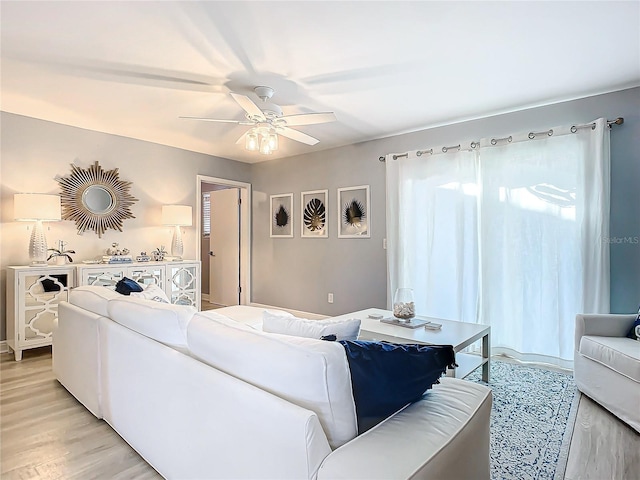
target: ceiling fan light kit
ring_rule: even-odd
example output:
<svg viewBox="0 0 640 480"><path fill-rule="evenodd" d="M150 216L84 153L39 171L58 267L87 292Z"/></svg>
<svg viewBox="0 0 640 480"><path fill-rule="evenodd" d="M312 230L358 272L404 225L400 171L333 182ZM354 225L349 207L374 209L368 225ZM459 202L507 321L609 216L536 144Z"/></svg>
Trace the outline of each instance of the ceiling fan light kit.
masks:
<svg viewBox="0 0 640 480"><path fill-rule="evenodd" d="M245 136L245 149L249 151L258 151L262 154L269 155L278 149L278 137L274 129L267 126L259 126L251 129Z"/></svg>
<svg viewBox="0 0 640 480"><path fill-rule="evenodd" d="M252 131L250 131L246 136L245 147L246 150L251 151L256 151L258 148L258 138L256 133Z"/></svg>
<svg viewBox="0 0 640 480"><path fill-rule="evenodd" d="M301 114L283 115L282 109L278 105L265 103L274 95L274 89L267 86L256 86L253 91L265 104L262 109L247 96L231 92L231 96L245 112L245 120L240 121L234 120L197 117L179 117L189 119L251 126L250 130L246 132L238 139L237 144L244 143L246 151L257 151L262 154L267 155L271 154L279 148L278 134L299 142L312 146L317 144L319 140L307 134L289 127L294 126L318 124L336 121L335 113L331 112L318 112Z"/></svg>

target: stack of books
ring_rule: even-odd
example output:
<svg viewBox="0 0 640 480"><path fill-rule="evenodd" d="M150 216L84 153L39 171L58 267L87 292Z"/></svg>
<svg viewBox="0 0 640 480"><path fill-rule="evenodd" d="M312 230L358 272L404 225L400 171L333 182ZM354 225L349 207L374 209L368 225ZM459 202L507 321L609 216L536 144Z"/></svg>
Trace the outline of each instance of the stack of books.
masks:
<svg viewBox="0 0 640 480"><path fill-rule="evenodd" d="M132 263L133 259L131 255L103 255L102 259L102 263L115 264Z"/></svg>

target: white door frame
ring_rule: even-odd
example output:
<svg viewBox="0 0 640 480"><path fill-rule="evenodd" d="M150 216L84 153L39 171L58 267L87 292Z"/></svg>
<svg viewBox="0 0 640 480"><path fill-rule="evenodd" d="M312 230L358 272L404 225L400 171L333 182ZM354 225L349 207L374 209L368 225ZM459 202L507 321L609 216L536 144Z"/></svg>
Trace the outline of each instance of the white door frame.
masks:
<svg viewBox="0 0 640 480"><path fill-rule="evenodd" d="M201 260L202 228L202 191L201 184L204 183L216 184L239 188L241 203L240 210L241 214L240 227L240 285L241 289L240 296L240 305L248 305L251 301L251 210L250 199L252 198L251 191L251 184L249 183L202 175L197 175L197 183L196 190L197 194L196 203L197 208L196 223L197 234L196 255L196 260Z"/></svg>

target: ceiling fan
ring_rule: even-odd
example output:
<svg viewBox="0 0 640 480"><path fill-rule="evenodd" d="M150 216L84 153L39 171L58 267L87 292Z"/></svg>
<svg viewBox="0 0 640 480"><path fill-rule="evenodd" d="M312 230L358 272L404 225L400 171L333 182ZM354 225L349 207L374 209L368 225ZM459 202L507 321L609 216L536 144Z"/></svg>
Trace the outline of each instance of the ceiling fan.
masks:
<svg viewBox="0 0 640 480"><path fill-rule="evenodd" d="M245 112L246 120L233 120L183 116L178 118L251 126L252 127L238 139L236 144L244 143L247 150L256 151L265 154L270 154L278 148L278 134L293 140L309 145L316 145L320 140L290 127L297 126L325 123L336 121L336 115L332 112L324 112L284 115L280 107L271 103L265 103L274 95L274 89L267 86L258 86L253 89L256 94L265 104L262 108L255 103L247 96L231 92L231 96Z"/></svg>

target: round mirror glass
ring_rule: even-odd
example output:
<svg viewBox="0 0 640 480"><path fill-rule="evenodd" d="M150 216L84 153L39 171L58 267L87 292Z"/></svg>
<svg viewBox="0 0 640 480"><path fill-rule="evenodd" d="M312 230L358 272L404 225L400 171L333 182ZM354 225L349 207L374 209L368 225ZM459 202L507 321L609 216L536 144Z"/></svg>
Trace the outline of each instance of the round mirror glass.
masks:
<svg viewBox="0 0 640 480"><path fill-rule="evenodd" d="M93 185L88 187L83 194L82 199L83 204L91 213L98 214L105 214L112 208L113 202L113 198L107 189L98 185Z"/></svg>

